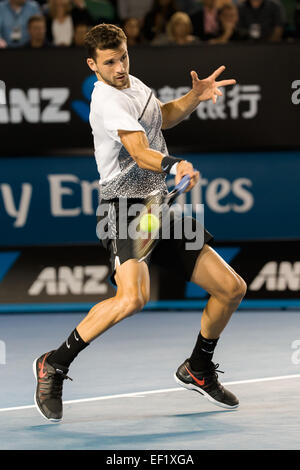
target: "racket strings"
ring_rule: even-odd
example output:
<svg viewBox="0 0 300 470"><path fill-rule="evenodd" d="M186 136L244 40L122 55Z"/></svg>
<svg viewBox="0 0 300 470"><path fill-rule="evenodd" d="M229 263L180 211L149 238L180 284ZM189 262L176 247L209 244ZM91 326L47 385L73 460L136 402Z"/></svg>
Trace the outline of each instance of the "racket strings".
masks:
<svg viewBox="0 0 300 470"><path fill-rule="evenodd" d="M152 248L155 240L159 239L161 223L162 219L162 208L161 206L163 198L159 193L150 197L146 200L145 204L145 208L139 216L139 220L146 215L150 214L155 216L159 220L159 225L156 230L152 230L148 232L142 230L139 223L137 229L138 235L135 241L136 249L139 258L145 258Z"/></svg>

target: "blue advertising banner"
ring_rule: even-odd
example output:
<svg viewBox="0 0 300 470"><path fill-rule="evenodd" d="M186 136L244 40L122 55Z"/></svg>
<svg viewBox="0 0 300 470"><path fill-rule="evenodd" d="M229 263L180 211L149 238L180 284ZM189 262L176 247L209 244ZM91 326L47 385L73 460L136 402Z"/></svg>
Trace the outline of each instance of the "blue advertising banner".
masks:
<svg viewBox="0 0 300 470"><path fill-rule="evenodd" d="M0 240L0 245L4 246L13 245L34 245L68 243L80 242L85 243L97 241L96 230L96 212L98 197L99 178L94 158L75 157L61 158L57 157L45 158L0 158L0 223L1 227Z"/></svg>
<svg viewBox="0 0 300 470"><path fill-rule="evenodd" d="M298 203L300 196L299 176L300 172L300 152L275 152L269 153L188 154L182 155L200 171L200 181L193 191L182 198L181 203L192 203L194 212L204 207L204 217L205 225L218 241L280 239L300 239L300 221ZM90 157L42 157L38 158L0 158L0 246L49 245L57 244L92 243L97 242L96 227L96 213L99 187L98 183L99 177L94 159Z"/></svg>
<svg viewBox="0 0 300 470"><path fill-rule="evenodd" d="M200 172L200 181L193 194L194 198L199 202L204 204L205 216L205 224L210 232L214 234L216 240L253 240L276 239L300 239L300 211L298 203L300 196L299 176L300 172L300 152L276 152L258 153L229 153L182 156L190 161Z"/></svg>

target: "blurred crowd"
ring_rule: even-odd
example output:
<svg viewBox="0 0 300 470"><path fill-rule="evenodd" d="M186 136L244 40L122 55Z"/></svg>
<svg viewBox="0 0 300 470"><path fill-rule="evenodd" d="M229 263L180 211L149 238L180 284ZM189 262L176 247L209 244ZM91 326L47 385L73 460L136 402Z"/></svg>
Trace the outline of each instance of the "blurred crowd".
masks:
<svg viewBox="0 0 300 470"><path fill-rule="evenodd" d="M220 44L249 41L258 43L273 42L294 42L300 40L300 0L0 0L0 48L23 47L27 48L56 47L83 47L84 37L89 28L100 23L112 23L122 27L128 37L128 46L151 45L155 47L169 45Z"/></svg>

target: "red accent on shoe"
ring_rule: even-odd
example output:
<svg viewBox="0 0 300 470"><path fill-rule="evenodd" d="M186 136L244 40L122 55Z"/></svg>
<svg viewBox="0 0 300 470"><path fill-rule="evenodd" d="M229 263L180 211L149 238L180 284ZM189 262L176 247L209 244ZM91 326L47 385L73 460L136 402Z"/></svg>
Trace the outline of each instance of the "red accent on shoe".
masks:
<svg viewBox="0 0 300 470"><path fill-rule="evenodd" d="M203 386L205 385L205 379L201 380L197 379L190 371L185 365L185 368L189 374L195 381L198 385Z"/></svg>

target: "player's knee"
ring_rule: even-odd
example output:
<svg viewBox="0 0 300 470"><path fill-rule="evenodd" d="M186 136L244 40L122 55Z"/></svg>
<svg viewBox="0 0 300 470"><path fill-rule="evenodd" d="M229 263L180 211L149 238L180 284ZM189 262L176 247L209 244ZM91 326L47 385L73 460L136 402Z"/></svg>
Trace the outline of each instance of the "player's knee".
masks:
<svg viewBox="0 0 300 470"><path fill-rule="evenodd" d="M146 303L144 296L139 292L131 292L133 293L128 293L124 296L123 300L124 308L124 317L126 317L134 314L138 312L143 308Z"/></svg>
<svg viewBox="0 0 300 470"><path fill-rule="evenodd" d="M245 282L240 276L236 275L232 275L229 280L228 283L227 295L229 303L240 303L244 297L246 293L247 289L247 286Z"/></svg>
<svg viewBox="0 0 300 470"><path fill-rule="evenodd" d="M241 285L241 292L242 298L244 298L247 292L247 285L245 281L239 276L240 281Z"/></svg>
<svg viewBox="0 0 300 470"><path fill-rule="evenodd" d="M150 294L145 297L144 298L144 305L146 305L150 300Z"/></svg>
<svg viewBox="0 0 300 470"><path fill-rule="evenodd" d="M144 305L142 306L145 306L150 300L150 291L145 291L147 292L143 292L142 297L143 303Z"/></svg>

